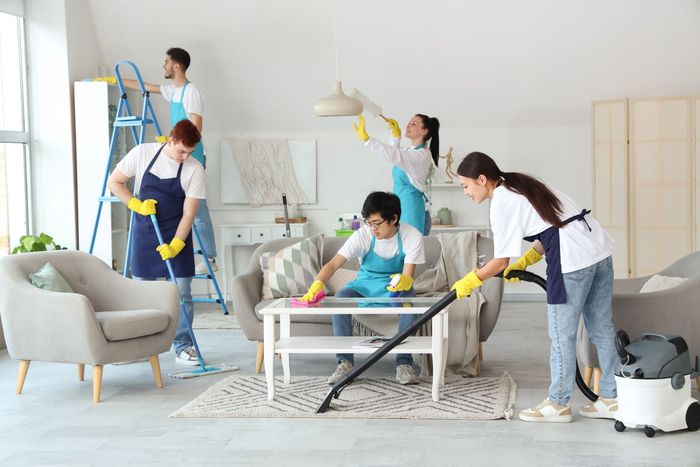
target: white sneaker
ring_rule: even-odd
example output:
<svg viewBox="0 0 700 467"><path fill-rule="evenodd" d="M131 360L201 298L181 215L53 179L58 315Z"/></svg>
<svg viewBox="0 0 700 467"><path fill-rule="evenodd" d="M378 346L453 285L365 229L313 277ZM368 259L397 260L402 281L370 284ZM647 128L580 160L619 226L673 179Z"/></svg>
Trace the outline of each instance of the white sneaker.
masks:
<svg viewBox="0 0 700 467"><path fill-rule="evenodd" d="M541 403L535 407L521 411L519 415L519 418L524 421L535 422L543 422L566 423L573 421L570 406L557 404L547 398Z"/></svg>
<svg viewBox="0 0 700 467"><path fill-rule="evenodd" d="M197 356L196 352L193 347L189 347L176 354L176 362L194 366L199 365L199 360Z"/></svg>
<svg viewBox="0 0 700 467"><path fill-rule="evenodd" d="M406 364L401 364L396 367L396 380L398 383L403 385L420 383L420 380L416 374L414 369L412 365Z"/></svg>
<svg viewBox="0 0 700 467"><path fill-rule="evenodd" d="M195 267L195 274L199 275L206 274L209 272L205 263L203 259L200 259L197 263ZM214 258L209 258L209 262L213 273L217 272L219 268L218 267Z"/></svg>
<svg viewBox="0 0 700 467"><path fill-rule="evenodd" d="M610 399L598 398L596 401L580 408L578 412L580 416L590 418L595 418L614 419L618 406L616 399Z"/></svg>
<svg viewBox="0 0 700 467"><path fill-rule="evenodd" d="M336 383L344 376L352 370L354 366L354 364L346 360L341 360L333 374L327 380L328 384L332 385Z"/></svg>

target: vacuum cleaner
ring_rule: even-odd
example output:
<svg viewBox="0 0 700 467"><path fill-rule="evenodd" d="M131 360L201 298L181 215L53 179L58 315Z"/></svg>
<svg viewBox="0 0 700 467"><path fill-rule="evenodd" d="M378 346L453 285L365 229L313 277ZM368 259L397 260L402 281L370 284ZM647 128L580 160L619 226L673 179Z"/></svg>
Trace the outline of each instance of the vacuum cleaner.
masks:
<svg viewBox="0 0 700 467"><path fill-rule="evenodd" d="M333 398L338 398L342 390L381 358L406 339L456 299L456 291L450 291L421 315L408 327L401 331L374 352L361 364L356 366L336 383L332 387L315 413L326 413ZM517 270L509 272L509 278L514 277L524 281L536 283L546 290L546 282L544 278L530 272ZM576 382L578 387L589 400L596 401L598 397L584 382L577 364L576 373ZM497 277L502 277L502 273L498 273Z"/></svg>
<svg viewBox="0 0 700 467"><path fill-rule="evenodd" d="M658 429L667 432L685 429L696 431L700 426L700 403L691 397L691 380L700 376L700 358L695 356L695 369L691 369L691 363L687 344L682 337L651 333L645 333L632 343L624 330L619 330L616 337L616 348L621 361L621 368L615 375L618 397L618 408L615 414L615 430L621 432L628 428L641 428L647 437L653 437Z"/></svg>

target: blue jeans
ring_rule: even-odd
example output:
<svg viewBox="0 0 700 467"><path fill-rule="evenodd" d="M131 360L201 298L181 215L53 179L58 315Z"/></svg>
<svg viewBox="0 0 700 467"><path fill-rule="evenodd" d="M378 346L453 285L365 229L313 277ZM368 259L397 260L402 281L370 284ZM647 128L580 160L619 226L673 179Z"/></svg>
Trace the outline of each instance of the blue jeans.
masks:
<svg viewBox="0 0 700 467"><path fill-rule="evenodd" d="M334 336L352 336L352 315L347 314L343 315L333 314L332 318L333 332ZM417 316L413 314L399 314L399 332L411 325ZM362 297L362 295L352 289L344 287L335 293L335 297ZM396 354L396 365L406 364L413 365L412 354ZM344 360L354 363L354 354L336 354L336 358L338 363ZM400 297L416 297L415 289L400 293Z"/></svg>
<svg viewBox="0 0 700 467"><path fill-rule="evenodd" d="M430 211L425 211L425 213L424 236L428 236L431 230L432 226L432 220Z"/></svg>
<svg viewBox="0 0 700 467"><path fill-rule="evenodd" d="M600 396L604 398L615 398L617 394L614 373L620 365L615 346L615 332L612 320L613 269L612 257L608 257L593 265L573 272L563 274L564 283L567 297L567 304L548 305L548 326L551 343L550 365L551 381L548 393L549 400L561 405L567 405L574 390L576 363L576 343L578 324L582 315L591 340L596 346L602 373L600 384Z"/></svg>
<svg viewBox="0 0 700 467"><path fill-rule="evenodd" d="M191 289L192 277L177 277L176 281L182 300L180 304L180 313L173 343L173 349L176 354L185 349L193 346L191 335L190 337L187 322L191 328L193 322L194 310ZM133 280L148 280L133 276ZM182 319L184 313L186 321Z"/></svg>
<svg viewBox="0 0 700 467"><path fill-rule="evenodd" d="M215 258L217 255L213 227L206 199L201 199L195 216L194 223L197 229L201 243L198 247L202 250L205 255L210 258Z"/></svg>

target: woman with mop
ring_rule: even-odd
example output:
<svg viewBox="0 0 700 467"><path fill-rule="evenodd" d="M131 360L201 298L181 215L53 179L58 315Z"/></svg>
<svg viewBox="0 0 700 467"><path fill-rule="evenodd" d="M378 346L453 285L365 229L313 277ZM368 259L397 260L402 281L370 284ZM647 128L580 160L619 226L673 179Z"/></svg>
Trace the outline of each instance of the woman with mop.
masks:
<svg viewBox="0 0 700 467"><path fill-rule="evenodd" d="M422 114L417 114L407 123L405 135L412 143L411 148L405 149L400 148L401 131L397 121L390 118L385 118L391 131L391 137L388 144L371 137L367 134L363 115L358 115L359 123L353 127L360 138L371 151L380 154L392 164L393 191L401 200L402 221L413 226L424 235L428 235L431 227L430 202L425 193L429 187L431 177L438 164L439 156L439 120ZM429 143L429 149L425 146Z"/></svg>
<svg viewBox="0 0 700 467"><path fill-rule="evenodd" d="M550 372L551 380L547 398L537 406L520 412L519 419L532 422L571 422L572 418L569 402L574 388L576 364L576 335L581 314L592 340L596 346L602 371L600 396L597 401L581 408L578 415L593 418L613 418L617 407L614 374L619 362L615 346L615 335L612 319L613 270L612 265L612 239L590 215L590 210L582 209L567 195L546 185L539 180L521 173L501 171L492 158L480 152L473 152L462 161L457 171L465 195L477 203L490 199L490 216L494 245L494 258L479 269L472 271L453 285L459 299L468 296L487 279L502 271L506 281L511 271L522 270L546 257L548 325L551 342ZM521 256L522 239L535 243L522 257L509 265L509 258Z"/></svg>

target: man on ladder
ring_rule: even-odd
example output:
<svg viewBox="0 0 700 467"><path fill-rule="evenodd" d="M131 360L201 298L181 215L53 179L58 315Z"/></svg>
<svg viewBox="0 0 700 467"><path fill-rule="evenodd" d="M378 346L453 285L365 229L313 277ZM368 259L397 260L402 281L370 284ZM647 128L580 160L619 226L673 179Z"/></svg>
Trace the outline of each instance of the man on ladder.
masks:
<svg viewBox="0 0 700 467"><path fill-rule="evenodd" d="M191 61L189 53L181 48L169 48L163 66L164 78L172 80L173 84L159 85L144 83L146 90L152 93L157 93L162 95L164 99L170 103L170 113L171 127L173 127L180 121L188 119L195 125L201 134L203 122L203 100L202 95L198 88L187 80L186 73ZM202 198L195 217L195 223L200 237L202 252L211 264L212 272L216 272L218 268L215 261L217 255L213 227L206 200ZM202 141L200 141L192 155L206 170L206 157ZM122 79L123 85L130 89L140 90L138 81L130 79ZM207 265L201 259L197 264L195 270L196 274L208 274ZM111 82L116 81L115 77L105 77L97 79ZM165 136L161 142L165 142Z"/></svg>
<svg viewBox="0 0 700 467"><path fill-rule="evenodd" d="M191 285L194 274L194 260L191 229L199 204L206 197L204 171L200 163L190 157L201 139L200 132L190 120L186 119L174 125L166 144L150 143L137 145L118 163L108 180L109 190L136 213L132 228L131 269L133 279L152 280L168 276L165 260L170 259L174 270L181 297L181 316L186 316L188 323L180 318L173 343L177 362L193 365L199 364L188 329L192 324L194 314ZM172 239L169 244L158 244L158 240L150 218L155 213L164 239ZM126 184L131 177L135 177L134 191L139 197L134 197Z"/></svg>

